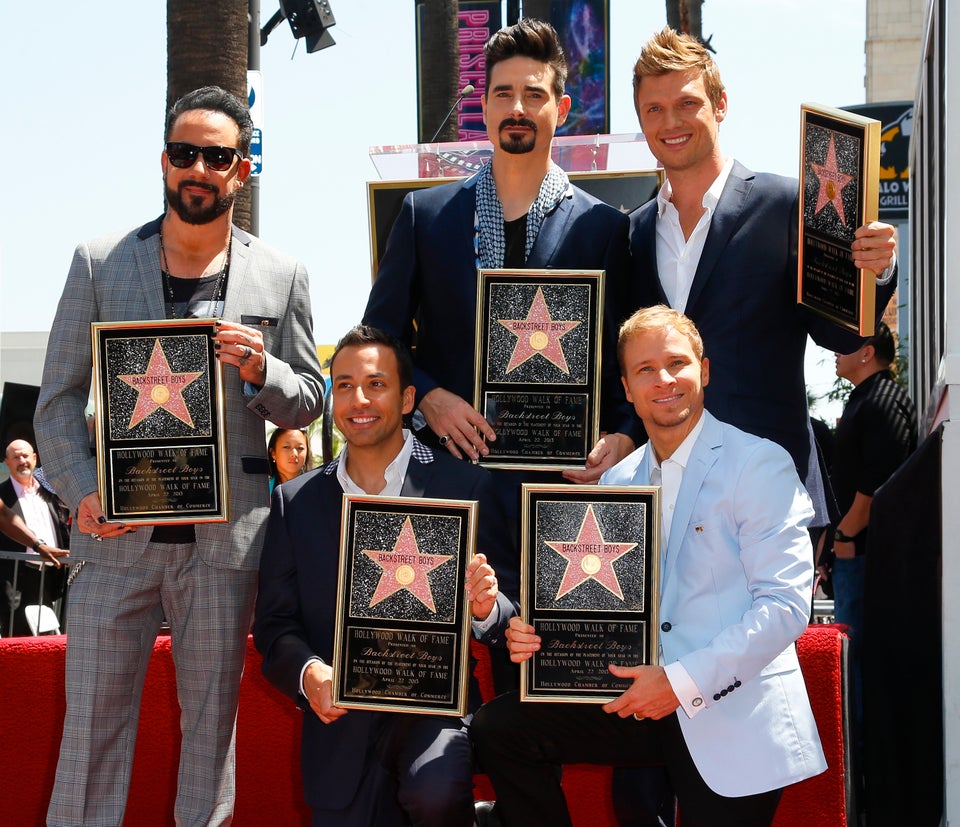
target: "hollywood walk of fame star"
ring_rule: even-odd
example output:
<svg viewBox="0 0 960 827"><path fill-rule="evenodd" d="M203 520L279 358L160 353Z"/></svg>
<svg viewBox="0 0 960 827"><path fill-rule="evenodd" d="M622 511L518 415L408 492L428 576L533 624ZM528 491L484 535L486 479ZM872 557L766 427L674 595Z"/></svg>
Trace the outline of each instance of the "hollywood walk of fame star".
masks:
<svg viewBox="0 0 960 827"><path fill-rule="evenodd" d="M838 168L833 134L831 132L825 165L810 163L820 183L814 214L818 214L828 204L833 204L841 223L846 227L846 221L842 197L842 191L855 177L840 172Z"/></svg>
<svg viewBox="0 0 960 827"><path fill-rule="evenodd" d="M432 612L436 612L433 596L426 574L452 559L452 555L424 554L420 552L409 515L405 521L392 551L376 550L364 550L362 551L382 569L381 576L369 607L371 607L404 588Z"/></svg>
<svg viewBox="0 0 960 827"><path fill-rule="evenodd" d="M509 373L537 354L545 358L566 374L570 374L560 341L560 338L580 324L579 320L556 321L552 319L541 289L539 286L526 319L497 321L518 338L506 372Z"/></svg>
<svg viewBox="0 0 960 827"><path fill-rule="evenodd" d="M592 579L620 599L624 599L618 578L612 567L612 563L637 546L639 543L606 542L601 533L592 504L587 507L576 541L544 541L547 545L567 560L564 576L555 598L557 601L587 580Z"/></svg>
<svg viewBox="0 0 960 827"><path fill-rule="evenodd" d="M195 426L182 394L186 387L203 375L202 372L191 372L175 373L171 369L158 337L155 342L148 366L144 374L117 375L117 378L136 390L138 398L127 429L132 429L158 409L162 408L191 428Z"/></svg>

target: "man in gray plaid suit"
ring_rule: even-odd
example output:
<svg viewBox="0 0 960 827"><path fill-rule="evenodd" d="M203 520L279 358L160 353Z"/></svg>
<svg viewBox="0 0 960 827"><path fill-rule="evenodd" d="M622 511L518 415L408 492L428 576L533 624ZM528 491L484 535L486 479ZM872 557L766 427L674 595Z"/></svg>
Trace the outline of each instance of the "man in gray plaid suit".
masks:
<svg viewBox="0 0 960 827"><path fill-rule="evenodd" d="M235 799L234 742L239 688L255 596L259 557L269 507L263 420L291 429L308 425L321 411L324 385L314 344L307 275L301 263L267 247L231 224L234 198L250 174L249 149L252 125L246 105L220 88L204 86L176 102L168 114L162 166L167 207L162 217L130 232L80 245L76 250L51 333L35 425L47 476L76 515L71 538L72 559L86 561L72 585L66 671L67 710L54 790L48 813L48 825L120 825L125 810L144 675L163 617L170 623L181 713L182 740L175 816L177 825L228 825ZM106 520L97 493L96 465L90 454L84 411L91 384L90 322L189 317L219 317L214 347L224 369L230 519L228 523L134 528Z"/></svg>

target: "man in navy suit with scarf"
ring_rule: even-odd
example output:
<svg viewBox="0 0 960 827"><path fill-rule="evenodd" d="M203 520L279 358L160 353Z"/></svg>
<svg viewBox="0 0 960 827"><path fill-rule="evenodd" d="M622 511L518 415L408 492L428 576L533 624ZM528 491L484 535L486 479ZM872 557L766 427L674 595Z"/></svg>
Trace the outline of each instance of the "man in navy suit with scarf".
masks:
<svg viewBox="0 0 960 827"><path fill-rule="evenodd" d="M412 360L402 343L376 329L361 325L350 331L339 344L330 365L334 419L347 444L337 460L276 488L261 561L254 639L264 659L265 676L304 710L302 761L303 786L315 825L348 827L365 824L387 827L469 827L473 826L472 755L466 720L455 717L345 709L333 705L331 682L340 541L341 504L344 493L479 500L478 553L466 568L466 597L472 601L473 633L486 643L497 643L516 608L498 588L498 577L508 594L518 594L515 552L495 497L489 472L425 446L403 426L403 417L413 410Z"/></svg>
<svg viewBox="0 0 960 827"><path fill-rule="evenodd" d="M606 271L601 431L609 433L594 447L593 456L608 467L634 449L628 433L635 418L623 395L616 369L615 347L617 326L630 312L625 283L628 267L628 217L570 184L565 172L551 160L551 144L558 125L565 123L572 99L563 93L568 67L556 32L547 22L527 18L494 34L485 45L486 86L481 105L494 156L478 173L462 181L409 193L394 224L363 319L411 344L416 321L415 380L418 410L427 423L419 436L445 447L453 456L474 459L489 452L485 443L496 438L493 427L472 405L478 269L602 269ZM510 515L519 512L519 474L497 471L501 479L511 478L514 485L497 485Z"/></svg>
<svg viewBox="0 0 960 827"><path fill-rule="evenodd" d="M631 218L632 308L664 303L688 316L696 324L711 360L711 380L705 399L707 410L720 420L786 447L818 510L811 526L820 528L829 522L827 507L833 496L825 488L814 447L804 376L804 355L808 333L820 347L845 354L860 348L862 339L799 306L796 301L798 218L798 182L794 179L751 171L721 151L718 130L728 111L728 102L718 68L707 49L695 38L665 28L644 44L634 69L634 102L648 146L665 171L667 178L656 199L639 208ZM852 248L854 265L877 273L877 320L895 289L894 227L875 221L857 229ZM620 812L623 827L658 823L645 817L631 818ZM636 781L631 779L629 797L636 799Z"/></svg>

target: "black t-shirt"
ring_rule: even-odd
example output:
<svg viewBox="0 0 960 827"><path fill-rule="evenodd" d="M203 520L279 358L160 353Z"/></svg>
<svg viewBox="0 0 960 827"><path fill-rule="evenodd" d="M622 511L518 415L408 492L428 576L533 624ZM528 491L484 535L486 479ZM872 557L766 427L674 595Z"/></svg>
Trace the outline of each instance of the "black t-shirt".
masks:
<svg viewBox="0 0 960 827"><path fill-rule="evenodd" d="M205 276L196 279L178 277L163 273L166 304L168 318L218 318L222 316L226 283L225 273L222 285L218 285L221 273ZM155 526L151 535L151 542L170 544L181 544L196 542L195 528L193 524L184 525L165 525ZM174 312L170 314L170 297L172 291ZM215 295L219 295L218 299L214 300Z"/></svg>
<svg viewBox="0 0 960 827"><path fill-rule="evenodd" d="M525 251L527 222L527 214L512 221L504 221L504 238L505 242L504 259L504 269L520 269L524 267L526 262L526 255Z"/></svg>

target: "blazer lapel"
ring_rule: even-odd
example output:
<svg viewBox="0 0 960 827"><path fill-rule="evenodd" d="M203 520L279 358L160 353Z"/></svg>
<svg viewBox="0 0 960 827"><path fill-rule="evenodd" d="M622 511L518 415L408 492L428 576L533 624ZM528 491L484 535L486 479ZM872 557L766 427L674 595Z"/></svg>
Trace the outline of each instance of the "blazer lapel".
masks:
<svg viewBox="0 0 960 827"><path fill-rule="evenodd" d="M139 244L134 245L134 254L141 293L146 304L146 319L161 320L167 317L167 298L164 292L164 285L160 267L159 234L161 218L144 225L138 234Z"/></svg>
<svg viewBox="0 0 960 827"><path fill-rule="evenodd" d="M717 205L686 304L687 315L694 308L697 301L714 270L743 214L744 206L753 184L754 174L737 162L735 162Z"/></svg>
<svg viewBox="0 0 960 827"><path fill-rule="evenodd" d="M558 247L566 236L573 212L573 198L564 196L556 209L544 217L541 227L526 264L526 268L535 269L549 267L555 258Z"/></svg>
<svg viewBox="0 0 960 827"><path fill-rule="evenodd" d="M664 567L663 580L668 579L674 568L703 483L710 469L719 457L716 449L722 443L722 439L718 422L704 410L705 421L703 430L695 443L683 475L671 524L670 535Z"/></svg>
<svg viewBox="0 0 960 827"><path fill-rule="evenodd" d="M231 241L230 262L224 306L223 318L239 320L241 316L241 308L245 306L242 301L248 292L244 285L250 270L250 263L249 236L233 226Z"/></svg>
<svg viewBox="0 0 960 827"><path fill-rule="evenodd" d="M647 263L646 272L658 274L655 280L659 302L665 305L669 304L660 280L657 263L656 246L656 224L658 216L658 206L655 197L651 202L639 208L634 221L631 233L631 244L636 261Z"/></svg>
<svg viewBox="0 0 960 827"><path fill-rule="evenodd" d="M406 474L401 490L401 496L410 497L416 497L420 498L425 496L425 490L431 474L431 465L425 464L420 462L415 455L411 455Z"/></svg>

